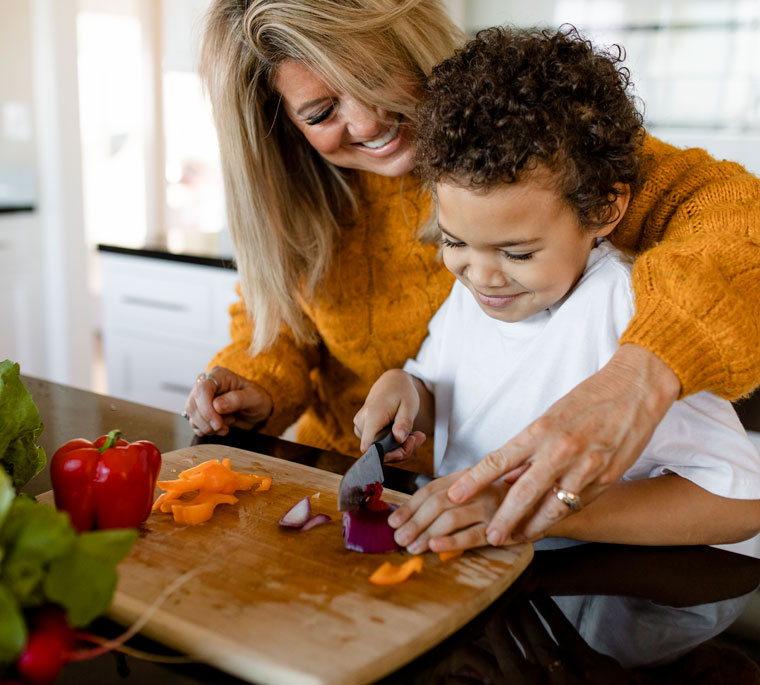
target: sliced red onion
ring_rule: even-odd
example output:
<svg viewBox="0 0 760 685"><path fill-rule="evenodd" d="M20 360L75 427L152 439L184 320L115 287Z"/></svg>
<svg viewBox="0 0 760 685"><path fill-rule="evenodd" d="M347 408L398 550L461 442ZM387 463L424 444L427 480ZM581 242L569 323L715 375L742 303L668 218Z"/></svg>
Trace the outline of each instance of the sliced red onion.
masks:
<svg viewBox="0 0 760 685"><path fill-rule="evenodd" d="M394 539L394 530L387 522L388 517L396 507L389 504L387 509L379 510L369 509L361 506L355 509L343 513L343 534L346 548L358 552L374 554L384 553L400 549Z"/></svg>
<svg viewBox="0 0 760 685"><path fill-rule="evenodd" d="M320 513L309 519L301 528L301 530L305 531L317 526L324 524L332 520L328 514Z"/></svg>
<svg viewBox="0 0 760 685"><path fill-rule="evenodd" d="M287 512L279 519L279 525L287 527L300 528L311 519L311 509L310 498L307 496L300 500Z"/></svg>

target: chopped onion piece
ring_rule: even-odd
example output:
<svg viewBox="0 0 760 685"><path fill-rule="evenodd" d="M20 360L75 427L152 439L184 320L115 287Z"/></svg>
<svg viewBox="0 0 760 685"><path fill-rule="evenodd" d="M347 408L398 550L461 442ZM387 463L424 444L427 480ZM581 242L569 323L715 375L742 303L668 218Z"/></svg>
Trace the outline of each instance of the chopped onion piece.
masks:
<svg viewBox="0 0 760 685"><path fill-rule="evenodd" d="M300 500L287 512L279 519L279 525L287 527L300 528L311 519L311 506L309 497L307 496Z"/></svg>
<svg viewBox="0 0 760 685"><path fill-rule="evenodd" d="M400 549L394 539L394 529L388 524L387 519L395 508L390 504L386 510L376 510L360 507L343 513L343 533L346 548L354 551L373 554L384 553Z"/></svg>
<svg viewBox="0 0 760 685"><path fill-rule="evenodd" d="M324 524L332 520L328 514L320 513L309 519L301 528L301 530L305 531L319 525Z"/></svg>

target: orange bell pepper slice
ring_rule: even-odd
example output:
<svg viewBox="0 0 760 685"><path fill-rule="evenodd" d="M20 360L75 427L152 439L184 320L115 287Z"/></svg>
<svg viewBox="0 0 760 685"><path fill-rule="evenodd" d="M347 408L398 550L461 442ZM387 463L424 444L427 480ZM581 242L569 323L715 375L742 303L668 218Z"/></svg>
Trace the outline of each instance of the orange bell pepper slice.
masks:
<svg viewBox="0 0 760 685"><path fill-rule="evenodd" d="M422 571L423 563L423 558L420 556L415 556L397 567L386 561L372 573L369 579L372 583L379 585L391 585L400 583L408 579L412 573L418 573Z"/></svg>
<svg viewBox="0 0 760 685"><path fill-rule="evenodd" d="M191 500L187 501L166 502L164 506L170 506L175 522L188 525L196 525L211 518L217 505L222 504L234 504L239 500L232 495L220 493L202 492Z"/></svg>
<svg viewBox="0 0 760 685"><path fill-rule="evenodd" d="M250 490L257 484L256 491L265 491L271 489L272 477L235 472L231 467L231 459L225 458L220 462L214 459L208 460L181 472L176 480L160 481L156 484L166 491L157 498L152 507L153 512L158 509L165 513L173 513L176 522L193 525L207 520L213 515L214 507L220 503L234 503L239 500L231 495L238 490ZM189 500L179 499L183 494L198 490L198 495Z"/></svg>

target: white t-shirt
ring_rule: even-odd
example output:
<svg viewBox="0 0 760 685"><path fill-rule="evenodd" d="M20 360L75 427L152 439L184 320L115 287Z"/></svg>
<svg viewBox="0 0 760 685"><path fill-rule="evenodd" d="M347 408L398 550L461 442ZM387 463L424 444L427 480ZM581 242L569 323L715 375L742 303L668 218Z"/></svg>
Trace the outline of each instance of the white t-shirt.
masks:
<svg viewBox="0 0 760 685"><path fill-rule="evenodd" d="M568 392L607 363L617 349L619 339L634 313L630 260L607 242L601 242L590 254L584 273L575 288L558 304L523 321L509 324L489 317L480 309L471 293L458 281L429 325L429 333L415 360L408 361L404 369L422 380L435 397L434 460L437 477L471 466L517 434ZM760 454L749 440L730 403L704 391L673 404L642 454L622 478L633 480L674 472L715 494L729 498L756 499L760 494ZM618 660L626 668L670 661L722 631L742 613L750 595L689 608L669 608L641 598L599 596L554 597L559 607L591 647ZM580 542L552 538L535 543L538 550Z"/></svg>
<svg viewBox="0 0 760 685"><path fill-rule="evenodd" d="M457 281L451 293L429 324L429 333L415 360L408 361L404 369L422 380L435 397L434 460L438 477L472 465L521 431L570 390L604 366L618 348L618 341L634 313L630 260L608 242L601 242L590 254L584 273L574 288L559 304L517 323L503 322L485 315L467 288ZM760 496L760 455L747 436L730 402L703 391L675 403L658 426L649 444L623 478L629 481L673 472L722 497L754 499Z"/></svg>

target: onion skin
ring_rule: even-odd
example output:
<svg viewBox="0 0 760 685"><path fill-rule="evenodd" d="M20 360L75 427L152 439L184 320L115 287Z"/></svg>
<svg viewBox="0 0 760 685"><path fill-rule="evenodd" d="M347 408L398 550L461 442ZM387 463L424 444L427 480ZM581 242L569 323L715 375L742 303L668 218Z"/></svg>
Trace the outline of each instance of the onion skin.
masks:
<svg viewBox="0 0 760 685"><path fill-rule="evenodd" d="M394 529L388 524L387 519L396 507L389 504L386 509L371 509L361 506L357 508L343 513L343 534L346 548L360 553L379 554L402 549L394 540Z"/></svg>

